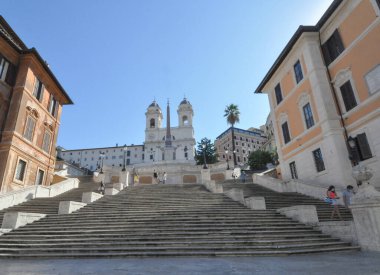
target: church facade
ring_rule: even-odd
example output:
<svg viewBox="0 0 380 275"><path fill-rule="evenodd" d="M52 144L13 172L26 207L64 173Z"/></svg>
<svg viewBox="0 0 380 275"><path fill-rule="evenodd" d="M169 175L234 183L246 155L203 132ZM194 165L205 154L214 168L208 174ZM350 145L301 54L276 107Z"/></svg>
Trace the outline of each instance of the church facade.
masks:
<svg viewBox="0 0 380 275"><path fill-rule="evenodd" d="M125 166L134 165L139 166L150 165L156 163L182 163L195 164L194 155L195 157L195 140L194 136L193 119L194 114L192 106L185 97L180 103L177 110L178 122L178 126L171 128L171 121L170 106L168 102L166 112L166 127L162 127L163 115L161 108L155 100L149 105L145 114L146 116L145 140L142 145L131 145L97 148L91 148L68 150L60 147L57 153L58 157L70 163L93 171L103 166L123 168Z"/></svg>

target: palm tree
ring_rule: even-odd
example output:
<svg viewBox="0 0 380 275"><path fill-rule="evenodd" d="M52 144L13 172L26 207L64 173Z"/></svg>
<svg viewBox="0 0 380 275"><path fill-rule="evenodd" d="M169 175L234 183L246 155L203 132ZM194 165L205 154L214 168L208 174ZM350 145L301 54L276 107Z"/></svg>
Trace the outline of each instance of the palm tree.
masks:
<svg viewBox="0 0 380 275"><path fill-rule="evenodd" d="M234 166L236 166L237 165L235 149L234 132L234 126L236 122L237 124L240 120L239 115L240 117L240 112L238 106L234 104L227 105L224 111L224 117L228 118L227 119L227 123L231 125L232 139L233 158L234 162Z"/></svg>

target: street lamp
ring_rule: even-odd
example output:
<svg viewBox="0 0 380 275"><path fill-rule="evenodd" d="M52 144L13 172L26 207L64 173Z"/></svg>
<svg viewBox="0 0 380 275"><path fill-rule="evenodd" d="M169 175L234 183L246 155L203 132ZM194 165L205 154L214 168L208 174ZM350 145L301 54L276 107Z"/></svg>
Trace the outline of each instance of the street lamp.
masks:
<svg viewBox="0 0 380 275"><path fill-rule="evenodd" d="M103 174L103 168L105 153L103 152L100 153L101 163L101 169L100 174Z"/></svg>
<svg viewBox="0 0 380 275"><path fill-rule="evenodd" d="M230 169L229 165L228 154L229 151L227 150L225 150L226 155L227 169L228 171Z"/></svg>
<svg viewBox="0 0 380 275"><path fill-rule="evenodd" d="M208 169L206 162L206 157L205 152L206 148L206 144L202 144L203 152L204 162L203 169Z"/></svg>
<svg viewBox="0 0 380 275"><path fill-rule="evenodd" d="M126 145L124 145L123 152L123 168L122 170L123 172L126 171L126 155L127 149L128 149Z"/></svg>

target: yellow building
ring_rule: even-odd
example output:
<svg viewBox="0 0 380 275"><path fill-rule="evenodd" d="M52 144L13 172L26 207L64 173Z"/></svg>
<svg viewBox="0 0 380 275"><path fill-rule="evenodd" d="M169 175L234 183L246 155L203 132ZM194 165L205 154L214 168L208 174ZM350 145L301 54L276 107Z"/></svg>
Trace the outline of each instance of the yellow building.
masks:
<svg viewBox="0 0 380 275"><path fill-rule="evenodd" d="M315 26L300 26L281 53L254 93L267 93L269 98L282 176L284 180L297 178L325 186L333 184L342 186L355 183L352 174L352 166L359 164L371 167L375 173L371 182L380 187L380 16L380 0L335 0Z"/></svg>
<svg viewBox="0 0 380 275"><path fill-rule="evenodd" d="M21 189L33 185L50 185L53 176L55 163L55 146L60 122L60 118L63 104L72 104L71 100L45 62L34 48L29 49L25 45L4 19L0 15L0 150L0 193Z"/></svg>

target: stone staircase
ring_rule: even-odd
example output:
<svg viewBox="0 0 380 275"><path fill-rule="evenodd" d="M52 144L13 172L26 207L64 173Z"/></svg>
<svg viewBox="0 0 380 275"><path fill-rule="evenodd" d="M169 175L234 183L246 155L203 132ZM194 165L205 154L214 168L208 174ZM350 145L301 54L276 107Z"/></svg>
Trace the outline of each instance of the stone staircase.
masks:
<svg viewBox="0 0 380 275"><path fill-rule="evenodd" d="M71 200L80 202L82 197L82 193L97 190L100 185L92 181L92 176L83 176L79 177L80 181L78 188L71 190L54 197L46 198L38 198L30 200L25 202L2 210L0 210L0 227L2 223L3 217L5 212L25 212L29 213L54 214L58 214L59 202L62 201L67 201Z"/></svg>
<svg viewBox="0 0 380 275"><path fill-rule="evenodd" d="M308 226L296 222L271 210L251 210L221 194L210 193L200 184L187 184L185 185L150 185L130 187L113 196L106 196L69 215L50 214L45 218L6 234L0 237L0 257L19 258L105 257L186 256L261 256L358 250L359 248L321 233Z"/></svg>
<svg viewBox="0 0 380 275"><path fill-rule="evenodd" d="M236 182L229 180L222 183L224 191L234 188L242 189L244 193L244 197L259 196L265 197L266 205L267 209L271 210L275 210L279 208L288 207L298 205L315 205L317 210L318 217L320 222L327 221L331 221L331 213L333 209L332 206L321 200L297 193L280 193L264 187L260 185L252 183L252 180L248 181L245 183ZM344 221L348 221L352 220L352 216L350 210L342 206L339 206L340 213ZM334 220L339 220L335 215Z"/></svg>

